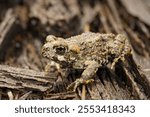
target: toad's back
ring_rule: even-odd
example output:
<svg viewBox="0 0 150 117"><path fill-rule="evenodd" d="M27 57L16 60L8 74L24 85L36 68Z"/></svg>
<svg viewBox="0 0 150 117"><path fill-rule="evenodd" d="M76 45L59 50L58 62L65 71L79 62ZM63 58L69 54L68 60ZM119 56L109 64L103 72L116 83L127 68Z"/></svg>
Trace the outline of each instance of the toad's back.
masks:
<svg viewBox="0 0 150 117"><path fill-rule="evenodd" d="M115 37L115 35L113 34L103 34L95 33L87 32L89 33L84 33L80 35L76 36L66 39L66 40L69 45L70 46L74 45L78 45L80 49L80 51L78 57L78 62L81 61L83 62L87 60L94 60L100 63L105 62L105 61L108 57L108 48L107 43L113 41Z"/></svg>

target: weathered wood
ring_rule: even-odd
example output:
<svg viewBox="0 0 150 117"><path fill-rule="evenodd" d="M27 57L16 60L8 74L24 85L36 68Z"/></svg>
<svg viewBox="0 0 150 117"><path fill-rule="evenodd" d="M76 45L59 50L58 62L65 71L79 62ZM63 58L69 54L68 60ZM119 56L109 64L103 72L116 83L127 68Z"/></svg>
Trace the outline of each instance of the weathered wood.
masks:
<svg viewBox="0 0 150 117"><path fill-rule="evenodd" d="M55 74L51 73L50 76L45 76L44 72L35 71L27 69L23 69L14 67L10 67L5 65L0 65L0 87L3 88L7 88L11 89L20 90L20 91L22 90L41 91L43 92L51 89L55 80L56 77Z"/></svg>
<svg viewBox="0 0 150 117"><path fill-rule="evenodd" d="M70 99L68 100L73 99L80 99L78 98L77 97L77 96L75 92L66 92L62 93L50 94L48 94L43 98L47 100L52 100L52 99L56 100L56 99L60 100L61 99L65 100Z"/></svg>

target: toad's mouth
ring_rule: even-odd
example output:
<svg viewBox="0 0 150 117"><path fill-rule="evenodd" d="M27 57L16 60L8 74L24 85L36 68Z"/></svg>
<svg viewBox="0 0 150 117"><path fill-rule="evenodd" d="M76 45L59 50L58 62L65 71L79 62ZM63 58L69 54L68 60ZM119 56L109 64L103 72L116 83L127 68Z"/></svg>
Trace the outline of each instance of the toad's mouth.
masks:
<svg viewBox="0 0 150 117"><path fill-rule="evenodd" d="M52 57L52 60L57 61L55 62L60 61L61 62L66 61L64 57L63 56L59 56L59 54L57 57L55 56Z"/></svg>
<svg viewBox="0 0 150 117"><path fill-rule="evenodd" d="M63 66L67 66L69 64L64 57L60 56L56 56L58 57L52 57L52 60L62 65Z"/></svg>

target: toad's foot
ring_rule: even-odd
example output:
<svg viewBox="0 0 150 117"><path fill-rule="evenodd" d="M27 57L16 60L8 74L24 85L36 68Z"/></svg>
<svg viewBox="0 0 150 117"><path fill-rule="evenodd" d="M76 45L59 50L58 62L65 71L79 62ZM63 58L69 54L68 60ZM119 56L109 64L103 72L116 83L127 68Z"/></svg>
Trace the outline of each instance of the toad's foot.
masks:
<svg viewBox="0 0 150 117"><path fill-rule="evenodd" d="M86 85L91 83L94 82L94 79L90 79L86 80L81 78L77 79L75 80L77 81L75 81L68 86L67 89L68 90L73 90L75 92L78 86L79 87L81 85Z"/></svg>
<svg viewBox="0 0 150 117"><path fill-rule="evenodd" d="M81 99L85 99L86 93L85 89L85 85L86 85L94 81L94 79L93 79L96 74L97 71L100 65L95 61L85 61L84 66L85 64L86 68L83 72L80 79L76 79L76 81L70 84L67 89L69 89L67 90L71 89L75 92L78 86L83 85L82 88L82 92Z"/></svg>

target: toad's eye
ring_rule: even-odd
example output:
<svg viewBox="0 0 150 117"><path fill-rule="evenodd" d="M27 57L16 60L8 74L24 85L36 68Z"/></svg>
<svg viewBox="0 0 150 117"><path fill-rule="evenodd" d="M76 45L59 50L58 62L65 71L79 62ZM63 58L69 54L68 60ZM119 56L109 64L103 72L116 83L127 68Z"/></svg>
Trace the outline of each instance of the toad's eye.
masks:
<svg viewBox="0 0 150 117"><path fill-rule="evenodd" d="M55 53L56 53L60 55L66 54L65 53L67 50L67 48L62 46L56 46L54 47Z"/></svg>

